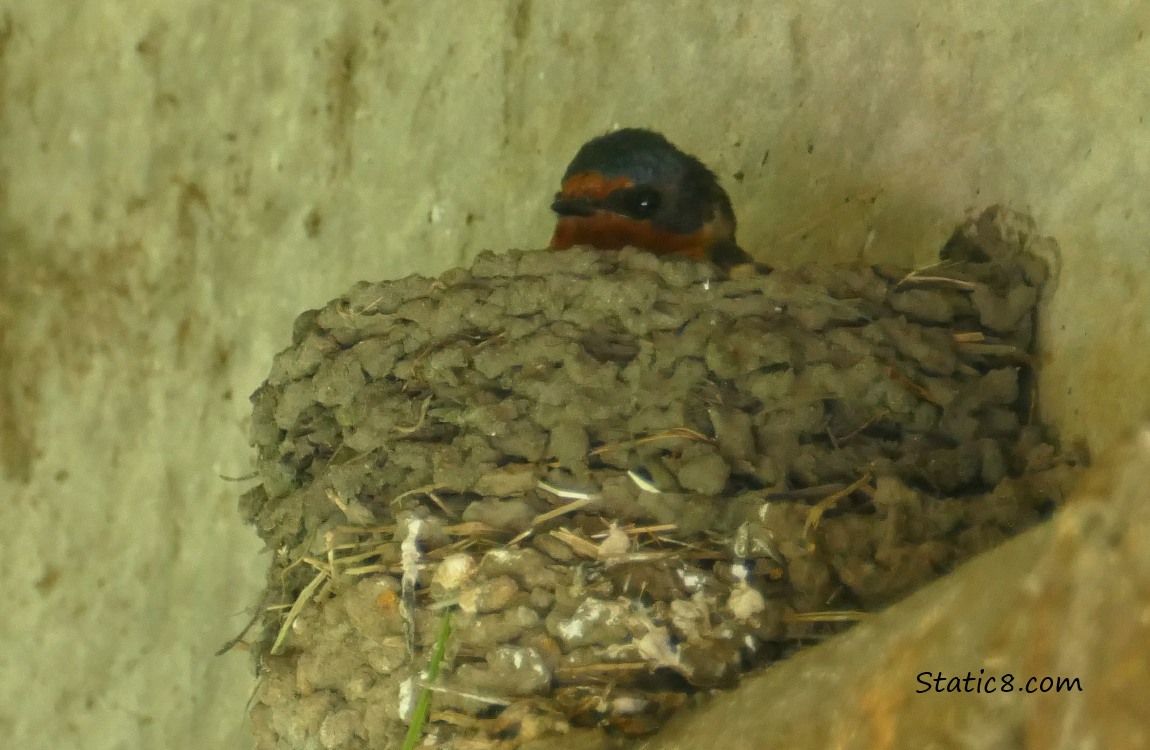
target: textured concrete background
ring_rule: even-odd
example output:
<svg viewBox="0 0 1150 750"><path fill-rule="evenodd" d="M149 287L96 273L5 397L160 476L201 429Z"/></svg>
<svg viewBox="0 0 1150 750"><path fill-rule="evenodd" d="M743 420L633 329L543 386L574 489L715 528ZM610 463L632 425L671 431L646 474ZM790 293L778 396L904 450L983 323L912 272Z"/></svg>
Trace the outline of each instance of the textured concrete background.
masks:
<svg viewBox="0 0 1150 750"><path fill-rule="evenodd" d="M233 503L243 485L220 479L249 473L245 401L287 340L293 315L336 295L356 280L438 272L486 248L541 247L549 237L548 201L566 162L583 140L616 124L655 126L712 165L733 194L746 249L768 261L876 257L902 263L926 262L966 211L999 201L1030 212L1062 244L1060 281L1045 314L1044 411L1064 432L1102 448L1123 427L1150 414L1150 222L1144 193L1150 180L1150 5L1140 0L971 2L916 7L893 0L864 4L835 0L698 4L690 2L462 3L371 0L227 3L205 0L37 3L0 1L0 527L3 532L0 727L4 746L28 748L244 748L243 707L252 683L244 655L210 656L245 620L263 571L254 534L239 526Z"/></svg>

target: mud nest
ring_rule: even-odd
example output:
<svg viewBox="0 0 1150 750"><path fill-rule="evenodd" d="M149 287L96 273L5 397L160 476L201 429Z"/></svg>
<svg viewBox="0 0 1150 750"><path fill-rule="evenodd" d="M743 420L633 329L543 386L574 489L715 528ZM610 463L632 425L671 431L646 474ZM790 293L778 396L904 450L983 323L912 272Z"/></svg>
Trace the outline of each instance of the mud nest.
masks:
<svg viewBox="0 0 1150 750"><path fill-rule="evenodd" d="M488 254L438 277L363 284L296 321L292 346L276 357L268 381L253 395L252 439L258 450L261 484L244 496L240 509L273 550L255 653L262 677L251 720L261 748L379 748L399 746L422 694L431 698L424 731L444 748L546 747L557 734L583 734L594 744L654 731L669 714L708 690L733 686L742 674L835 632L1042 518L1061 500L1073 468L1031 418L1034 397L1030 364L1036 304L1047 274L1024 224L993 210L962 227L942 250L939 265L917 272L866 265L767 272L739 269L728 279L706 265L628 251Z"/></svg>

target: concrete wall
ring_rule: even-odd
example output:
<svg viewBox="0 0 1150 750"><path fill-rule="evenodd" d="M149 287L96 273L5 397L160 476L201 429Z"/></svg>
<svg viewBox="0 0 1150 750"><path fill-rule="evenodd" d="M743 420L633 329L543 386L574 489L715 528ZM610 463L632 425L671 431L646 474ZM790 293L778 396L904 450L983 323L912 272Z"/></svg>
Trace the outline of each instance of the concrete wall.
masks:
<svg viewBox="0 0 1150 750"><path fill-rule="evenodd" d="M1028 212L1061 243L1061 272L1044 320L1044 411L1068 436L1085 437L1096 450L1150 411L1150 221L1145 198L1150 175L1150 5L1134 0L932 3L767 0L741 3L376 0L224 3L206 0L35 2L0 1L0 507L5 605L0 612L0 736L5 746L28 748L246 748L242 709L252 684L244 655L211 656L245 621L264 568L253 533L239 526L233 501L245 484L220 479L249 473L246 396L259 384L297 312L323 303L357 280L436 273L487 248L541 247L550 236L549 199L565 164L582 141L617 124L653 126L712 165L733 194L745 248L771 262L869 257L910 264L926 262L965 212L998 201Z"/></svg>

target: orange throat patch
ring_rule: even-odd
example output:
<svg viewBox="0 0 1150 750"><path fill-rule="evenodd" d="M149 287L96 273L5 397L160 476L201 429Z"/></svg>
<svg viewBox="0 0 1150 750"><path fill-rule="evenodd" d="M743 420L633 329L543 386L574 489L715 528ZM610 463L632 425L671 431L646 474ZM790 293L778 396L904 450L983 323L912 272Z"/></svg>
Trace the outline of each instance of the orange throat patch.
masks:
<svg viewBox="0 0 1150 750"><path fill-rule="evenodd" d="M713 222L707 224L694 234L684 235L655 227L649 221L636 219L600 209L587 216L560 216L550 245L551 249L568 249L575 246L585 245L604 250L617 250L629 245L659 255L682 255L700 260L707 258L707 250L715 239ZM601 201L615 190L633 186L634 182L626 177L609 178L597 172L582 172L569 177L562 183L560 198L587 198L594 202Z"/></svg>
<svg viewBox="0 0 1150 750"><path fill-rule="evenodd" d="M587 245L604 250L615 250L631 246L659 255L682 255L701 260L706 258L711 241L709 224L692 235L683 235L654 227L647 221L640 221L605 211L596 211L593 215L585 217L564 216L559 219L550 245L552 249L567 249L580 245Z"/></svg>

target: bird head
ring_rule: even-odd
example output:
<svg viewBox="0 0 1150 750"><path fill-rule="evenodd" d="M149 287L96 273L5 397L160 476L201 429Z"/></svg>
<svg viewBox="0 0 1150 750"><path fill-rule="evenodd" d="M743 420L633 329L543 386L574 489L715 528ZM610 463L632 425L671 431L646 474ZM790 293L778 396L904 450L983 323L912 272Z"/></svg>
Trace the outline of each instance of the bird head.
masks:
<svg viewBox="0 0 1150 750"><path fill-rule="evenodd" d="M550 208L559 216L551 244L552 249L566 249L576 245L588 245L609 251L631 245L660 255L677 254L727 265L751 260L735 243L736 222L729 198L713 174L701 161L679 150L663 136L650 130L627 128L592 139L581 148L566 169L560 190Z"/></svg>

